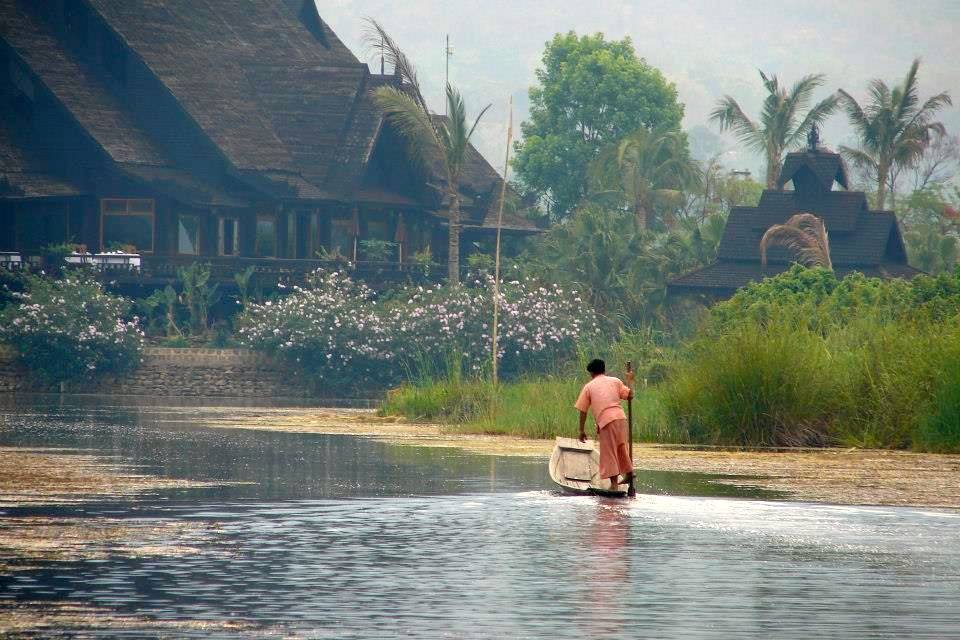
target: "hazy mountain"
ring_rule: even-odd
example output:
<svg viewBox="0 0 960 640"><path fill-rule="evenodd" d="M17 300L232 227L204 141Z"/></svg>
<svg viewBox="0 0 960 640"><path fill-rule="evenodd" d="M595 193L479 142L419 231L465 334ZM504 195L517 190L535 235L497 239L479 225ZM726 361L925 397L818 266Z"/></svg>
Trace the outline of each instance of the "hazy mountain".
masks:
<svg viewBox="0 0 960 640"><path fill-rule="evenodd" d="M473 113L490 101L494 104L479 135L478 146L496 166L502 166L508 96L514 96L517 122L527 114L527 89L533 83L545 42L558 31L603 32L609 38L631 37L639 54L673 80L686 107L685 125L698 144L724 151L725 163L763 175L760 159L738 149L733 139L707 137L717 129L708 123L708 113L719 96L730 93L753 115L763 97L757 69L775 73L790 83L807 73L827 73L829 88L822 93L841 87L861 97L870 78L881 77L891 83L900 81L914 57L922 57L921 87L925 95L948 89L960 105L960 74L957 63L960 46L960 0L849 0L845 2L814 0L786 4L764 0L686 1L656 2L652 0L488 0L482 3L448 0L317 0L321 15L360 58L368 58L362 44L363 18L370 15L380 21L417 63L429 101L440 109L444 72L444 35L450 33L454 54L450 61L450 79L464 92ZM836 115L827 126L823 138L830 147L852 140L844 118ZM955 107L942 115L951 130L960 132L960 111Z"/></svg>

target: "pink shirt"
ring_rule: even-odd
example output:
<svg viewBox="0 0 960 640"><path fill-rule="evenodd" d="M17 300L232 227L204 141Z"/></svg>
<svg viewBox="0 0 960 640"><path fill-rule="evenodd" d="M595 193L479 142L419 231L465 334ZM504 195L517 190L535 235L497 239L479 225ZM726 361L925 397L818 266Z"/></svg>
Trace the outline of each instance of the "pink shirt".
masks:
<svg viewBox="0 0 960 640"><path fill-rule="evenodd" d="M598 375L584 386L574 406L581 412L586 412L589 408L592 412L599 430L614 420L625 420L626 416L620 404L621 400L627 399L631 391L620 379L604 375Z"/></svg>

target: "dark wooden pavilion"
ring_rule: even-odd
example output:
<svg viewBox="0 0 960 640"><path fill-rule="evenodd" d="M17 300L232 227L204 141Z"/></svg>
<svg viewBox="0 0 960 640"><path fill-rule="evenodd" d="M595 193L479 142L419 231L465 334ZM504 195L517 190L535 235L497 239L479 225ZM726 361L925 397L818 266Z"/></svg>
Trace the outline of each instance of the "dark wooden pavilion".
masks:
<svg viewBox="0 0 960 640"><path fill-rule="evenodd" d="M716 298L727 298L742 286L785 271L797 258L780 246L769 249L767 269L762 268L759 246L763 233L773 225L783 223L796 213L810 212L823 220L828 232L834 270L840 278L855 271L871 277L894 278L910 278L921 272L907 265L907 256L898 223L894 212L870 210L864 192L850 191L846 167L838 154L819 148L815 136L807 149L787 154L776 189L764 191L757 207L738 207L731 209L715 263L678 277L669 283L669 292L703 294Z"/></svg>
<svg viewBox="0 0 960 640"><path fill-rule="evenodd" d="M320 17L312 0L0 0L0 250L32 255L47 245L73 240L93 252L124 247L143 256L143 278L169 278L177 265L202 259L227 275L254 263L260 270L305 271L317 265L317 255L336 254L364 263L364 239L395 243L389 261L402 270L417 252L429 247L436 262L445 262L447 232L442 198L442 175L418 174L406 160L403 144L370 98L373 88L398 82L395 77L372 74L343 44ZM500 176L473 148L463 181L465 245L492 234ZM507 215L503 226L508 233L533 233L537 227L521 217Z"/></svg>

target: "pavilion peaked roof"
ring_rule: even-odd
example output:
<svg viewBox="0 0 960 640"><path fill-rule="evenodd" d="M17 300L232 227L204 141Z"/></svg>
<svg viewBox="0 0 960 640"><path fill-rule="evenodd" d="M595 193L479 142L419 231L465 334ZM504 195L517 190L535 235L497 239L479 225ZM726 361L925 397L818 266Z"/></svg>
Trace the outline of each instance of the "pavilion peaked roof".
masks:
<svg viewBox="0 0 960 640"><path fill-rule="evenodd" d="M790 152L785 159L777 183L778 188L781 188L803 171L809 171L823 191L831 191L834 181L845 189L849 189L849 183L847 171L844 161L839 154L819 149Z"/></svg>

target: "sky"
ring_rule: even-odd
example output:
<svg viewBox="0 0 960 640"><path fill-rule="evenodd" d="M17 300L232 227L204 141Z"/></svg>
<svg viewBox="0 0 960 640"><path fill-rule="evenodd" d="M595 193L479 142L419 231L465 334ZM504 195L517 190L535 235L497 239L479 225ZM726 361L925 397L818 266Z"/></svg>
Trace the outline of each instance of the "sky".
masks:
<svg viewBox="0 0 960 640"><path fill-rule="evenodd" d="M757 69L775 74L790 85L805 74L824 73L828 79L817 100L842 87L861 100L871 79L883 78L889 85L901 81L913 59L919 56L921 97L948 90L958 104L940 115L950 131L960 134L960 0L811 0L783 3L762 0L492 0L316 0L321 16L360 59L374 62L363 42L366 16L377 19L415 62L428 101L434 109L442 110L445 33L451 37L450 81L464 93L470 114L492 102L474 143L502 171L509 97L513 96L516 123L527 115L529 87L535 83L545 43L557 32L604 33L609 40L630 36L639 55L673 82L685 107L684 125L704 154L719 151L728 168L747 168L762 177L762 159L737 147L736 141L709 123L709 113L719 97L730 93L752 117L759 111L763 90ZM843 116L838 114L825 127L822 140L831 147L855 142Z"/></svg>

